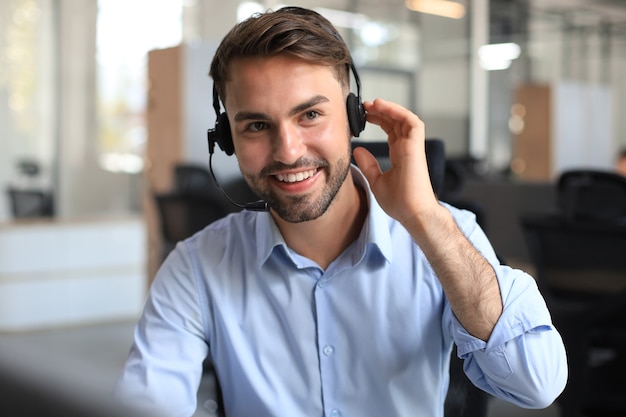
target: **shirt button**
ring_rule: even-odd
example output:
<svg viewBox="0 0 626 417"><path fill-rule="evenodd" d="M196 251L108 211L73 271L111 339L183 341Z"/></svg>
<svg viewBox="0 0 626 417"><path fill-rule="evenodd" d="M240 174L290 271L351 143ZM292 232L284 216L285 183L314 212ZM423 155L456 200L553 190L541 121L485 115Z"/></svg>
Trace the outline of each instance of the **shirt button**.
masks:
<svg viewBox="0 0 626 417"><path fill-rule="evenodd" d="M219 409L218 404L215 400L210 399L204 402L204 407L209 413L210 414L217 414L218 410Z"/></svg>
<svg viewBox="0 0 626 417"><path fill-rule="evenodd" d="M334 352L334 347L330 345L326 345L323 349L323 351L324 355L329 356L333 354ZM333 410L336 411L338 410Z"/></svg>
<svg viewBox="0 0 626 417"><path fill-rule="evenodd" d="M341 417L342 413L337 409L332 409L330 413L330 417Z"/></svg>

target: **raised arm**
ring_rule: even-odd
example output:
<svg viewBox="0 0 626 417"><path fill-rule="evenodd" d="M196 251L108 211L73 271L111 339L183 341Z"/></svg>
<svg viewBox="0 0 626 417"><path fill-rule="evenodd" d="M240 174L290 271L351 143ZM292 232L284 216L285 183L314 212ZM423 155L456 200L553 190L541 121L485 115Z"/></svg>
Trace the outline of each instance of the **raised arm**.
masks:
<svg viewBox="0 0 626 417"><path fill-rule="evenodd" d="M366 177L377 200L383 209L405 227L424 252L440 281L456 317L469 333L478 338L487 341L503 309L498 283L493 268L465 237L446 208L441 205L433 191L428 172L425 153L425 124L413 113L399 105L378 98L373 102L364 102L368 122L379 125L388 136L390 157L392 168L383 174L373 155L363 148L354 149L354 158Z"/></svg>

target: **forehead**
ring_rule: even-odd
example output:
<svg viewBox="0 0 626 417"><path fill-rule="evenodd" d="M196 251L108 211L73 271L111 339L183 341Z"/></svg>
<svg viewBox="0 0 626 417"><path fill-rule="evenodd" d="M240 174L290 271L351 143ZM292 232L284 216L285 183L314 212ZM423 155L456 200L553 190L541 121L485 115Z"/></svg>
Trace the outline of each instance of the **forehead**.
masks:
<svg viewBox="0 0 626 417"><path fill-rule="evenodd" d="M288 55L279 55L270 57L248 57L235 59L230 64L228 73L229 77L225 85L225 101L228 102L254 99L253 96L264 98L276 98L276 94L285 94L296 95L311 89L338 89L342 91L341 85L336 75L334 67L323 65L314 64L299 58Z"/></svg>
<svg viewBox="0 0 626 417"><path fill-rule="evenodd" d="M328 65L315 63L301 58L286 54L281 55L258 57L241 57L233 59L229 65L228 78L225 83L236 81L236 77L242 77L257 78L254 76L270 75L278 73L294 72L298 75L311 72L324 72L338 80L334 67Z"/></svg>

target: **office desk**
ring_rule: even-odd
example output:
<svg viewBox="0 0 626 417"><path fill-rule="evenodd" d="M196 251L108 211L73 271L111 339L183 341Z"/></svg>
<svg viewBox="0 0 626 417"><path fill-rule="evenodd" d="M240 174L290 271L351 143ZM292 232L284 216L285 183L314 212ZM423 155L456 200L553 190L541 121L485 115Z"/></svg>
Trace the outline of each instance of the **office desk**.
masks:
<svg viewBox="0 0 626 417"><path fill-rule="evenodd" d="M142 217L126 217L122 218L98 218L74 220L40 220L20 221L0 224L0 331L19 331L56 326L63 326L136 317L141 309L145 293L146 281L146 261L145 226Z"/></svg>

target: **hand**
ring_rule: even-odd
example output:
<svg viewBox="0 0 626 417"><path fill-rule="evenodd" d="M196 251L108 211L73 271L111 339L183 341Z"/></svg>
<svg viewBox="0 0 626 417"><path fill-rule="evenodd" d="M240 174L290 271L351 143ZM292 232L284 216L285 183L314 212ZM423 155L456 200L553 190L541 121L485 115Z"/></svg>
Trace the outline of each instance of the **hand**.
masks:
<svg viewBox="0 0 626 417"><path fill-rule="evenodd" d="M355 148L354 153L355 161L365 176L378 202L387 213L405 225L412 223L431 214L440 207L438 200L433 191L428 171L425 152L425 132L424 123L413 113L400 105L377 98L374 102L364 102L364 106L367 112L367 121L380 126L388 136L389 150L389 155L392 167L386 172L382 173L379 163L370 152L363 148Z"/></svg>

